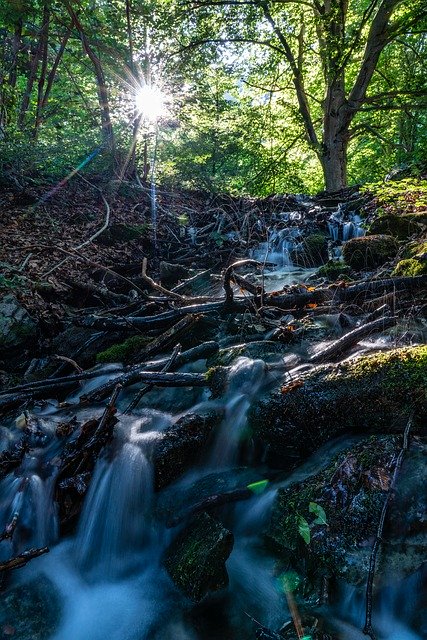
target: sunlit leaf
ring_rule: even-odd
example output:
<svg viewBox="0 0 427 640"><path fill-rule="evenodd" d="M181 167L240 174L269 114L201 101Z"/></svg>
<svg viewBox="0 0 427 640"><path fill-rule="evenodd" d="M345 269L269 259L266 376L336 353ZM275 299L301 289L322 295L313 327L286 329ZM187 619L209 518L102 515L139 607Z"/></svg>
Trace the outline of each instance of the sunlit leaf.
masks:
<svg viewBox="0 0 427 640"><path fill-rule="evenodd" d="M247 488L255 494L258 495L262 493L265 490L269 483L269 480L265 479L263 480L257 481L253 483L247 484Z"/></svg>

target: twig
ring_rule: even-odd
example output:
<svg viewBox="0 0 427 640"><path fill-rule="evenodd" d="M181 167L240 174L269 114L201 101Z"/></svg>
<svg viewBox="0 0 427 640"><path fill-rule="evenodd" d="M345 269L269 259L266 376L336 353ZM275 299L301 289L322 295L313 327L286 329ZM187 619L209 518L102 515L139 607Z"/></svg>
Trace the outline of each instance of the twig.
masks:
<svg viewBox="0 0 427 640"><path fill-rule="evenodd" d="M392 479L385 499L381 513L376 536L371 553L370 559L366 593L366 610L365 625L363 631L364 634L369 636L373 640L377 640L372 626L373 589L373 584L377 554L382 540L384 525L388 507L393 496L398 476L403 461L404 453L408 450L409 442L409 432L412 425L412 414L408 420L404 433L402 447L397 458Z"/></svg>
<svg viewBox="0 0 427 640"><path fill-rule="evenodd" d="M83 369L78 365L76 361L72 359L62 355L57 355L56 353L53 357L57 360L59 360L65 362L69 364L74 368L75 368L78 373L82 373Z"/></svg>
<svg viewBox="0 0 427 640"><path fill-rule="evenodd" d="M145 257L142 264L142 271L141 275L142 279L148 283L153 289L158 291L174 299L184 302L186 301L184 297L179 294L172 291L168 290L161 285L155 282L152 278L148 276L146 272L147 268L147 258Z"/></svg>
<svg viewBox="0 0 427 640"><path fill-rule="evenodd" d="M43 547L36 549L30 549L22 553L17 556L6 561L0 563L0 572L16 569L25 566L29 561L46 553L50 551L48 547Z"/></svg>

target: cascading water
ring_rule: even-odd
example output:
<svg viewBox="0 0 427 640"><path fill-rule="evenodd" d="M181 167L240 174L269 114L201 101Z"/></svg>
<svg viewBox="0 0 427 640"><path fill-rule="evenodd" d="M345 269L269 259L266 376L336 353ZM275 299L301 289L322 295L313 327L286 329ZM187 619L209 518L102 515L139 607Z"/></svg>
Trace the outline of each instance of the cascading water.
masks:
<svg viewBox="0 0 427 640"><path fill-rule="evenodd" d="M0 485L0 498L3 506L1 524L3 529L16 512L20 514L19 527L34 546L50 543L51 551L19 571L18 582L31 584L44 575L50 579L44 587L45 606L59 598L60 623L52 632L37 637L41 640L200 640L246 640L254 636L252 622L245 612L266 626L278 629L288 617L286 599L275 569L275 560L261 548L260 540L268 519L278 486L286 486L315 473L330 460L331 452L348 444L349 440L331 443L285 480L244 502L229 506L224 515L226 525L233 531L235 539L234 549L227 563L230 582L227 594L215 597L204 607L192 611L190 603L179 594L162 566L162 557L175 532L166 528L157 518L153 490L151 455L153 444L173 418L169 415L145 407L138 418L120 416L113 444L97 462L75 536L58 543L53 493L55 469L46 469L45 462L55 450L54 440L49 437L62 413L44 416L43 422L47 437L44 447L34 449L21 468L20 477L7 476ZM227 393L220 401L201 400L204 405L223 406L225 417L205 465L187 475L189 483L232 467L238 461L242 435L245 431L247 410L254 398L269 381L263 361L240 358L231 368ZM375 610L374 623L381 631L378 636L381 640L421 640L421 636L410 629L415 614L409 603L416 600L420 576L396 588L384 589ZM322 612L331 622L336 638L362 638L364 594L342 587L343 596L336 608ZM0 605L0 624L14 629L11 619L3 619ZM10 557L10 543L3 543L4 557ZM28 615L35 615L29 603ZM404 612L403 599L409 606Z"/></svg>
<svg viewBox="0 0 427 640"><path fill-rule="evenodd" d="M336 211L329 217L328 226L329 233L333 241L337 242L340 241L346 242L352 238L361 237L365 235L365 231L362 225L362 219L358 214L352 211L347 211L347 207L343 204L339 204Z"/></svg>

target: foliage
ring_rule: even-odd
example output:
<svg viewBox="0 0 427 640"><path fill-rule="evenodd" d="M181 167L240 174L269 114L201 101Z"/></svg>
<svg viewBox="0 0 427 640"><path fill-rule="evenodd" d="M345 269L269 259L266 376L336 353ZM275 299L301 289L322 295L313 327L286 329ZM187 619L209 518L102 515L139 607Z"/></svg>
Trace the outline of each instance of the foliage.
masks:
<svg viewBox="0 0 427 640"><path fill-rule="evenodd" d="M156 179L169 188L181 187L262 195L278 192L315 192L323 186L322 164L327 142L323 132L334 109L324 107L332 89L334 73L345 69L345 96L355 84L368 36L367 1L350 0L345 20L338 15L338 3L329 3L319 12L308 3L293 2L281 3L256 1L247 3L198 1L185 7L174 0L113 0L108 3L80 1L78 14L69 1L27 0L16 2L10 0L0 4L0 170L3 182L21 187L31 181L59 182L75 169L99 175L121 177L137 171L143 180ZM384 46L368 90L349 131L349 176L351 182L379 179L394 165L410 165L410 171L419 172L427 165L425 138L427 132L425 66L427 54L422 0L415 0L410 6L390 0L392 10L389 43ZM167 112L154 123L143 119L135 110L135 93L145 84L158 86L166 94ZM310 136L294 83L300 78L318 143ZM295 74L282 38L285 33L299 73Z"/></svg>

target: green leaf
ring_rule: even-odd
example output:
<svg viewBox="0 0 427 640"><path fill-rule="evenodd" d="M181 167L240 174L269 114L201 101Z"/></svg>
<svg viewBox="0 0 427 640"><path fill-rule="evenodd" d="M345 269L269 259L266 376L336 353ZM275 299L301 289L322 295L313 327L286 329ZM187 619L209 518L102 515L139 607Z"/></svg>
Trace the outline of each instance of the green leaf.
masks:
<svg viewBox="0 0 427 640"><path fill-rule="evenodd" d="M326 514L324 510L321 506L316 503L310 501L309 506L309 510L310 512L315 514L317 517L313 522L312 524L326 525L327 523L327 519Z"/></svg>
<svg viewBox="0 0 427 640"><path fill-rule="evenodd" d="M261 480L247 485L247 488L255 494L258 495L262 493L265 490L269 483L269 480L264 479L266 480Z"/></svg>
<svg viewBox="0 0 427 640"><path fill-rule="evenodd" d="M306 543L309 544L310 542L311 536L310 527L307 521L303 516L299 516L298 521L298 529L299 533Z"/></svg>

